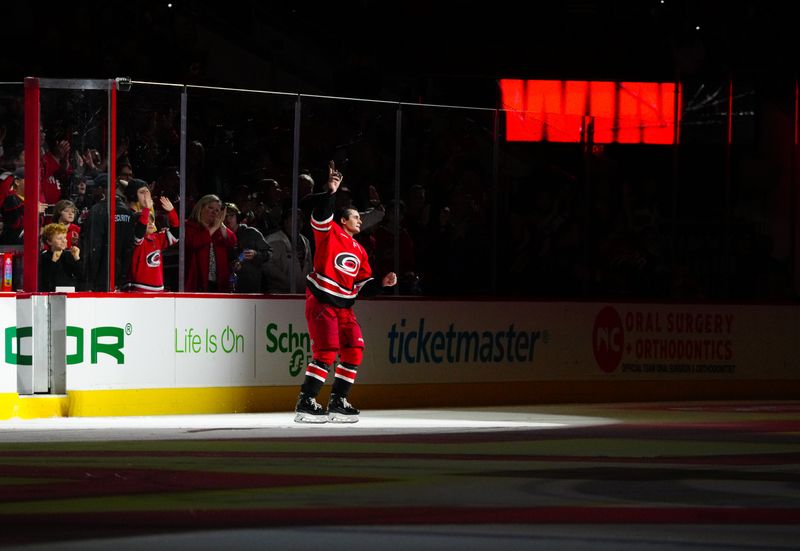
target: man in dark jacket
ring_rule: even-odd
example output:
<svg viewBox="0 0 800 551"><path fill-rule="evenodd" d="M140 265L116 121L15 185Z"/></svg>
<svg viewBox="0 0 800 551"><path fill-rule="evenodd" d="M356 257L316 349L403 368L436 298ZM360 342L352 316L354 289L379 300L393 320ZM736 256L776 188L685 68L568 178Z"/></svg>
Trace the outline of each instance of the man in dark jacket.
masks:
<svg viewBox="0 0 800 551"><path fill-rule="evenodd" d="M240 209L233 203L227 203L223 205L226 213L224 224L236 234L238 245L235 251L235 258L231 272L233 280L230 284L234 293L256 293L265 292L265 286L262 280L263 266L269 259L272 252L263 235L258 229L239 223Z"/></svg>
<svg viewBox="0 0 800 551"><path fill-rule="evenodd" d="M109 242L108 231L109 210L108 201L104 198L90 208L88 216L81 229L82 244L81 249L85 255L87 281L85 290L98 291L108 291L108 246ZM125 190L129 181L117 178L115 189L115 239L114 280L112 291L122 288L128 281L133 248L134 216L126 201ZM100 185L104 185L101 177L94 181L100 180Z"/></svg>

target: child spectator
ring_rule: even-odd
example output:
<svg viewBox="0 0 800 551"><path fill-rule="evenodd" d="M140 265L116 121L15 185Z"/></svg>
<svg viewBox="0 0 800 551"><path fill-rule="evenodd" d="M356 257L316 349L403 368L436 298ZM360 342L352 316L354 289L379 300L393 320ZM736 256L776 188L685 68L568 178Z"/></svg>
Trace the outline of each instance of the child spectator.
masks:
<svg viewBox="0 0 800 551"><path fill-rule="evenodd" d="M67 243L67 236L68 228L64 224L52 223L44 227L43 234L49 250L41 251L39 259L39 292L53 292L58 287L76 287L83 271L83 267L80 257L80 248L74 245L69 247Z"/></svg>
<svg viewBox="0 0 800 551"><path fill-rule="evenodd" d="M180 225L180 221L172 203L166 196L160 196L160 202L162 207L167 213L170 228L157 229L155 222L155 216L152 197L148 188L145 186L138 189L138 203L141 209L137 216L134 231L133 253L130 270L130 280L125 289L130 291L157 292L164 290L164 279L162 259L162 251L178 242L177 235Z"/></svg>
<svg viewBox="0 0 800 551"><path fill-rule="evenodd" d="M69 246L75 245L79 245L80 241L80 227L74 223L77 213L77 207L71 200L66 199L56 202L53 213L53 219L55 223L62 224L68 228L67 233L67 242Z"/></svg>

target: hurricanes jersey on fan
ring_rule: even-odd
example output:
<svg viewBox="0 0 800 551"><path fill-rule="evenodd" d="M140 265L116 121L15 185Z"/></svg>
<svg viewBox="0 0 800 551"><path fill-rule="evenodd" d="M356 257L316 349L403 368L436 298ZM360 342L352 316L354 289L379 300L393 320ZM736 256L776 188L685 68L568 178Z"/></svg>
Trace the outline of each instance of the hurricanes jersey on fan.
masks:
<svg viewBox="0 0 800 551"><path fill-rule="evenodd" d="M143 208L136 223L137 227L135 231L133 253L131 264L130 282L127 287L131 290L156 292L164 290L164 280L161 254L163 250L177 243L177 238L166 228L151 234L146 233L147 223L149 216L149 209ZM179 228L179 219L176 212L173 210L168 213L169 224L171 228Z"/></svg>
<svg viewBox="0 0 800 551"><path fill-rule="evenodd" d="M307 286L318 300L339 307L351 307L363 286L373 278L365 249L351 236L335 222L333 213L334 195L327 192L318 198L311 219L311 225L314 234L316 249L314 256L314 271L307 276Z"/></svg>

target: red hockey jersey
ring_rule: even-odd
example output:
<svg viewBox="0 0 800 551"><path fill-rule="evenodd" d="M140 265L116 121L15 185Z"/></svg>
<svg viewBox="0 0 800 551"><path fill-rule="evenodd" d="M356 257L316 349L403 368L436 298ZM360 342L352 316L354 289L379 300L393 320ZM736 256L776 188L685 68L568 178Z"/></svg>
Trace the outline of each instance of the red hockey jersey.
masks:
<svg viewBox="0 0 800 551"><path fill-rule="evenodd" d="M163 268L161 260L161 251L177 243L178 239L166 228L151 234L146 234L146 228L149 217L149 209L144 208L141 212L137 221L137 230L134 237L133 253L130 270L130 282L126 285L126 289L133 291L156 292L164 290L164 283ZM179 227L179 218L173 209L168 214L170 227ZM139 237L141 230L141 226L145 226L145 233L143 237Z"/></svg>
<svg viewBox="0 0 800 551"><path fill-rule="evenodd" d="M53 205L64 197L62 186L62 179L66 178L71 170L69 167L65 170L54 156L49 152L43 155L41 162L42 166L40 189L40 200L47 204Z"/></svg>
<svg viewBox="0 0 800 551"><path fill-rule="evenodd" d="M339 307L351 307L362 287L372 279L372 273L368 260L368 256L364 248L338 224L334 222L333 207L333 195L322 195L312 214L311 221L316 247L314 255L314 271L307 276L308 288L320 301Z"/></svg>

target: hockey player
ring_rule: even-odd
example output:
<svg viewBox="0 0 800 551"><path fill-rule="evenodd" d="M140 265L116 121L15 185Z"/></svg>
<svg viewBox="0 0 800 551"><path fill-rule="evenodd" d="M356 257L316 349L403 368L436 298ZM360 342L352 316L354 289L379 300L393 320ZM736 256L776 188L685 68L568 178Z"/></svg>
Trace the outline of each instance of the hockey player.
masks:
<svg viewBox="0 0 800 551"><path fill-rule="evenodd" d="M359 410L352 406L347 399L350 390L355 381L364 348L364 339L352 308L358 294L376 294L381 290L373 278L366 251L353 237L362 229L360 215L355 208L346 208L334 218L335 195L342 181L342 175L330 161L329 166L328 190L315 196L311 221L316 247L314 258L314 270L307 276L306 303L305 314L311 339L313 358L307 367L295 411L295 421L310 423L339 422L350 423L358 421ZM338 356L339 360L334 369L334 379L327 409L315 400ZM396 273L390 272L383 277L380 283L381 287L390 287L397 283Z"/></svg>

